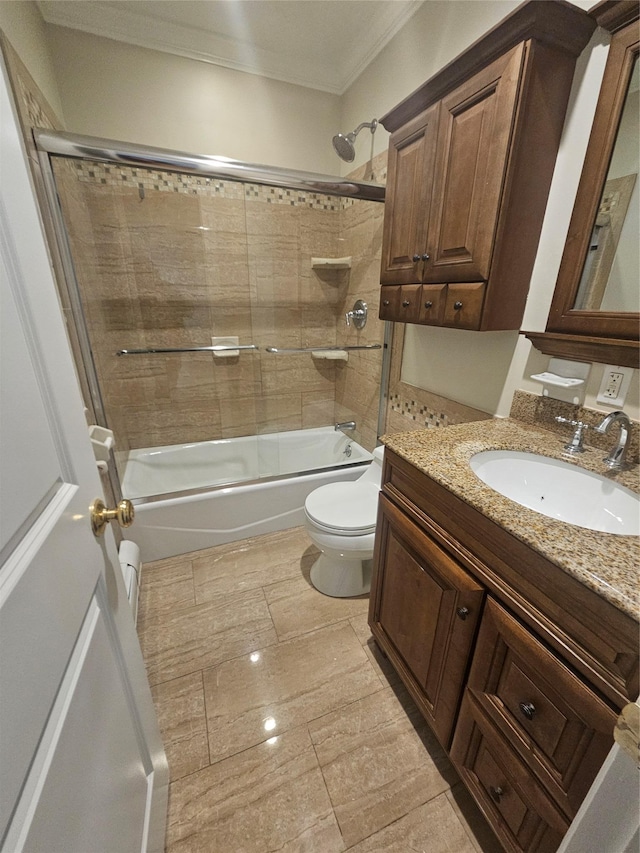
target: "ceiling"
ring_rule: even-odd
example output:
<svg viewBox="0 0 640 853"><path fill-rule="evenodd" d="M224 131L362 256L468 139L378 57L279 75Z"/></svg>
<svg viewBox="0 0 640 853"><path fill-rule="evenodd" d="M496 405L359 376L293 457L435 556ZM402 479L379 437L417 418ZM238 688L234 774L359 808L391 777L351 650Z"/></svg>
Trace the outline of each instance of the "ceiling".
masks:
<svg viewBox="0 0 640 853"><path fill-rule="evenodd" d="M45 21L121 41L337 94L343 93L422 4L423 0L39 0L38 5Z"/></svg>

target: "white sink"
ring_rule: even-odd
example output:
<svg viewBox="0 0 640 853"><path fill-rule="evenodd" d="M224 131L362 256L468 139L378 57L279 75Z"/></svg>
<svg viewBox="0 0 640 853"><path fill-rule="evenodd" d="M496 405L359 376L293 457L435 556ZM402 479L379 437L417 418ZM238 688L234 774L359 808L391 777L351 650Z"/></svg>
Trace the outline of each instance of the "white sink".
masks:
<svg viewBox="0 0 640 853"><path fill-rule="evenodd" d="M519 504L551 518L592 530L622 535L638 535L640 531L640 497L630 490L605 477L566 462L531 453L507 450L489 450L474 455L470 460L471 469L486 485Z"/></svg>

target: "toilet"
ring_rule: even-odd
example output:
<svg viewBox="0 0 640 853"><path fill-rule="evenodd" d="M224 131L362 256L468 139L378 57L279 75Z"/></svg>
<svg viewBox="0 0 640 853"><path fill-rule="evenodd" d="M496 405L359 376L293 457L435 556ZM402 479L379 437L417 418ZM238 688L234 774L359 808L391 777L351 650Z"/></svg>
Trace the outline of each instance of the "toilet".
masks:
<svg viewBox="0 0 640 853"><path fill-rule="evenodd" d="M369 592L370 588L378 499L381 482L384 447L378 447L373 452L373 461L360 478L354 482L340 482L322 486L312 492L305 501L305 523L308 534L322 553L311 569L310 578L314 587L324 594L335 597L348 597L361 595Z"/></svg>

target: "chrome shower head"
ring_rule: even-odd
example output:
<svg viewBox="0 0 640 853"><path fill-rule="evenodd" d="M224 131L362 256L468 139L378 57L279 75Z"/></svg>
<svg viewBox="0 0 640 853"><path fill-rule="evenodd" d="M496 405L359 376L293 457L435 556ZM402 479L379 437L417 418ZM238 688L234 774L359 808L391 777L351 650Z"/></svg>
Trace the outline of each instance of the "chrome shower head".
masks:
<svg viewBox="0 0 640 853"><path fill-rule="evenodd" d="M346 162L352 162L355 157L355 141L358 134L364 127L370 128L372 134L375 133L378 123L377 119L374 118L371 122L363 122L353 131L345 135L339 133L334 136L332 141L334 149L340 158Z"/></svg>

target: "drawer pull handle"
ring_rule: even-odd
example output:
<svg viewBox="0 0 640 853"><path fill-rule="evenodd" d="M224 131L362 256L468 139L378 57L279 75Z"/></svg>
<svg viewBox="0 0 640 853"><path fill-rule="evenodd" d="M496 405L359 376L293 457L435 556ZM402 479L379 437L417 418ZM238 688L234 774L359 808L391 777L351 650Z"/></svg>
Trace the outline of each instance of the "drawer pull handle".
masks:
<svg viewBox="0 0 640 853"><path fill-rule="evenodd" d="M388 299L384 299L386 300L383 300L383 306L387 307L388 306L390 305L390 301Z"/></svg>
<svg viewBox="0 0 640 853"><path fill-rule="evenodd" d="M430 309L432 307L433 303L432 301L427 301L423 304L426 309Z"/></svg>
<svg viewBox="0 0 640 853"><path fill-rule="evenodd" d="M428 261L430 259L430 255L428 253L424 253L422 256L422 260L424 261Z"/></svg>
<svg viewBox="0 0 640 853"><path fill-rule="evenodd" d="M532 720L536 712L535 706L530 702L519 702L519 708L521 712L528 720Z"/></svg>
<svg viewBox="0 0 640 853"><path fill-rule="evenodd" d="M492 798L496 803L500 803L501 798L505 793L502 787L498 786L498 787L489 786L489 792Z"/></svg>
<svg viewBox="0 0 640 853"><path fill-rule="evenodd" d="M459 310L462 309L463 305L464 304L460 301L456 301L453 306L455 310Z"/></svg>
<svg viewBox="0 0 640 853"><path fill-rule="evenodd" d="M466 607L461 607L456 610L456 614L460 619L464 621L466 619L470 612L468 608Z"/></svg>
<svg viewBox="0 0 640 853"><path fill-rule="evenodd" d="M405 299L405 300L402 301L402 305L403 307L407 307L410 305L410 301Z"/></svg>
<svg viewBox="0 0 640 853"><path fill-rule="evenodd" d="M413 257L413 261L416 262L417 262L421 260L421 255L419 254L414 254Z"/></svg>

